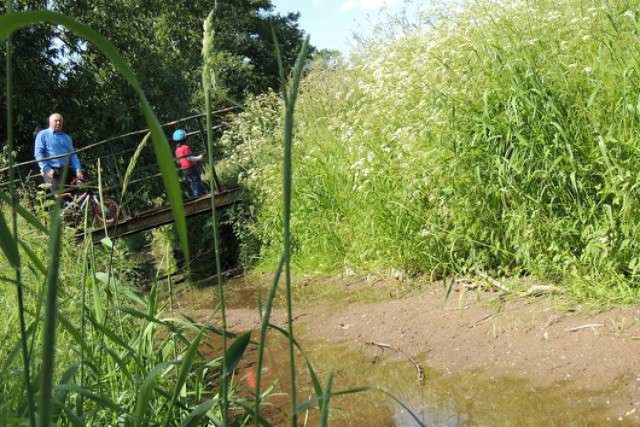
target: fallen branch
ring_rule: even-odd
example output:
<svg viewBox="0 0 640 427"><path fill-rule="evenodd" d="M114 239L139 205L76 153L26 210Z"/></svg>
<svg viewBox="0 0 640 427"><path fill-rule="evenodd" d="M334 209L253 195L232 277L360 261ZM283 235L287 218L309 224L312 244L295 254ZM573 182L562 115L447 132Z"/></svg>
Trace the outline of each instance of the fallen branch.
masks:
<svg viewBox="0 0 640 427"><path fill-rule="evenodd" d="M370 341L364 343L368 345L374 346L381 350L381 353L376 355L372 363L375 364L379 358L384 353L384 349L388 349L392 350L405 356L414 366L417 372L417 381L420 385L424 385L425 379L424 375L424 371L418 362L414 358L403 351L402 349L394 347L388 344Z"/></svg>
<svg viewBox="0 0 640 427"><path fill-rule="evenodd" d="M576 331L588 328L603 327L604 325L605 324L598 323L594 323L592 324L588 324L572 328L568 328L564 330L567 332L576 332Z"/></svg>

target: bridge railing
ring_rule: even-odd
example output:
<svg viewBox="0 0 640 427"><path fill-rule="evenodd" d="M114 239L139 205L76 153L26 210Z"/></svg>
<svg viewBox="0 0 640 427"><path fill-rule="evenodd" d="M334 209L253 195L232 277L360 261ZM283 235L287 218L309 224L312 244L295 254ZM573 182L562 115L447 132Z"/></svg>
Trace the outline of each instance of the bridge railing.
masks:
<svg viewBox="0 0 640 427"><path fill-rule="evenodd" d="M144 137L149 132L148 128L108 138L95 143L80 147L75 147L83 166L92 181L98 179L98 163L100 164L102 184L106 191L114 197L120 194L129 163ZM124 203L125 212L133 213L167 204L160 173L150 141L140 152L136 165L128 181L127 194ZM36 159L18 163L14 165L14 182L21 199L25 199L31 207L35 208L38 199L49 196L44 186ZM208 159L204 114L197 114L162 124L171 145L171 132L177 128L184 128L189 136L188 143L195 155L201 153ZM212 130L220 135L227 124L219 119L228 113L236 108L231 107L214 112L214 117L218 119ZM9 184L9 168L1 168L0 173L0 190L6 191ZM66 153L49 159L61 158L71 154ZM214 169L214 180L220 185ZM187 185L183 183L186 196ZM174 152L174 146L170 145L171 151ZM204 180L206 185L208 180Z"/></svg>

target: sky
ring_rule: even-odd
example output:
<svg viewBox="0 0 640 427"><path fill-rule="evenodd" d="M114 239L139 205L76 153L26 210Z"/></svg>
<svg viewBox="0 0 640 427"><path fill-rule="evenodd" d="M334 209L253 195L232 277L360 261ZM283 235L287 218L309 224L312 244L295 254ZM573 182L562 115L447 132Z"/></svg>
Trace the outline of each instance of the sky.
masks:
<svg viewBox="0 0 640 427"><path fill-rule="evenodd" d="M300 12L301 16L299 20L300 26L311 38L310 43L320 49L332 49L339 50L346 55L354 46L352 34L356 32L366 34L370 33L373 25L374 19L380 8L384 7L390 10L401 10L403 0L272 0L277 12L284 14L290 12Z"/></svg>

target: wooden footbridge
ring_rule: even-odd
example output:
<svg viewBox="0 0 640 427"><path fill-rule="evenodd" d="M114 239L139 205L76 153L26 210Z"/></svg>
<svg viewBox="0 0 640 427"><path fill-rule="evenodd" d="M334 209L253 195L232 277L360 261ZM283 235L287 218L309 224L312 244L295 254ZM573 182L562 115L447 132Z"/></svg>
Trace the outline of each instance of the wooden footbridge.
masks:
<svg viewBox="0 0 640 427"><path fill-rule="evenodd" d="M112 238L124 237L172 223L174 221L170 206L167 205L157 208L138 213L133 216L124 217L120 217L113 224L106 226L99 224L99 226L90 231L94 243L98 243L107 235ZM184 205L185 217L187 218L210 212L212 208L211 195L207 194L195 199L185 201ZM214 199L216 208L222 208L232 204L239 200L240 196L239 187L220 190L215 193ZM75 236L79 239L84 238L84 233L79 233Z"/></svg>
<svg viewBox="0 0 640 427"><path fill-rule="evenodd" d="M127 170L132 157L137 157L137 163L129 177L126 194L122 197L120 213L116 222L108 226L96 223L95 228L90 231L94 243L100 242L107 234L112 238L123 237L172 223L173 219L170 207L167 203L161 176L151 144L142 147L144 137L148 132L147 128L83 146L76 142L76 151L80 157L84 168L93 181L100 175L104 192L115 199L121 194L124 178L123 171ZM184 208L186 218L210 212L212 208L212 193L216 208L223 208L237 202L240 197L240 189L236 186L224 187L216 173L212 167L214 188L209 189L210 193L196 199L188 200L188 183L182 183L185 200ZM49 197L49 193L42 185L42 180L36 160L17 163L14 167L15 184L21 194L33 210L38 209ZM186 129L192 151L196 154L202 153L207 158L206 130L203 123L204 115L198 114L161 125L169 136L176 127ZM216 112L218 124L211 129L220 136L225 124L223 116L233 109L227 109ZM0 191L6 191L8 186L8 168L0 169ZM222 148L216 145L214 159L221 160ZM208 183L207 171L203 171L203 182ZM79 234L80 239L85 234Z"/></svg>

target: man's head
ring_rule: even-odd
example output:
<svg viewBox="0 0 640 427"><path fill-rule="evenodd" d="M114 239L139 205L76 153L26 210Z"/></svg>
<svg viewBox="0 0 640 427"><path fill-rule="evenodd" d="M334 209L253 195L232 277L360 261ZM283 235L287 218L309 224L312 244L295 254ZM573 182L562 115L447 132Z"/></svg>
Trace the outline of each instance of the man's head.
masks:
<svg viewBox="0 0 640 427"><path fill-rule="evenodd" d="M54 113L49 116L49 126L54 132L58 132L62 131L63 127L63 118L61 114L57 113Z"/></svg>
<svg viewBox="0 0 640 427"><path fill-rule="evenodd" d="M179 144L184 142L186 140L187 136L186 131L182 129L178 129L173 132L173 133L172 137L173 141Z"/></svg>

